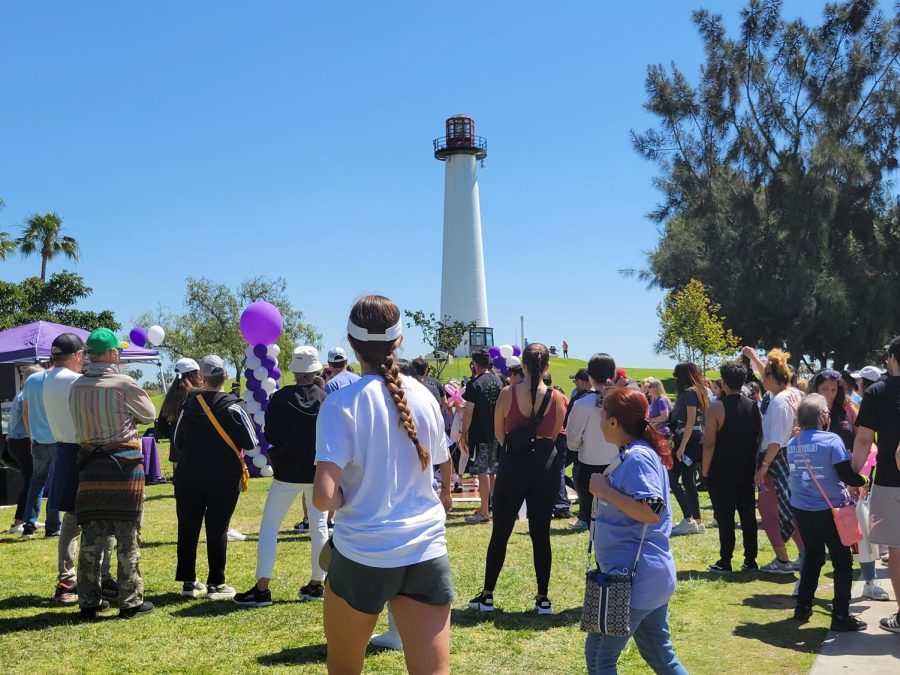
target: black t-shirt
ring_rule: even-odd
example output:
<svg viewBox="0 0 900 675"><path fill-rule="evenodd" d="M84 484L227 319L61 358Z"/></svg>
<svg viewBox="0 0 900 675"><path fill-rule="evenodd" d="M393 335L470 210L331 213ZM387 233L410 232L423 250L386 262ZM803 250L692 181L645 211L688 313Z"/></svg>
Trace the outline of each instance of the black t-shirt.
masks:
<svg viewBox="0 0 900 675"><path fill-rule="evenodd" d="M670 423L673 433L680 433L684 428L687 422L687 407L697 407L697 414L694 426L702 426L704 410L700 406L699 398L693 387L691 387L682 391L678 396L670 414Z"/></svg>
<svg viewBox="0 0 900 675"><path fill-rule="evenodd" d="M420 381L432 394L440 405L446 400L446 393L441 382L431 376L426 376Z"/></svg>
<svg viewBox="0 0 900 675"><path fill-rule="evenodd" d="M486 372L473 378L467 383L463 397L467 404L474 406L471 423L468 434L468 442L470 446L479 443L488 443L496 440L494 433L494 414L496 401L503 386L502 381L491 372Z"/></svg>
<svg viewBox="0 0 900 675"><path fill-rule="evenodd" d="M900 487L900 472L896 464L895 455L900 439L900 376L894 376L885 381L875 383L868 388L863 396L856 422L858 426L874 430L877 434L876 442L878 447L877 461L874 484L888 487Z"/></svg>

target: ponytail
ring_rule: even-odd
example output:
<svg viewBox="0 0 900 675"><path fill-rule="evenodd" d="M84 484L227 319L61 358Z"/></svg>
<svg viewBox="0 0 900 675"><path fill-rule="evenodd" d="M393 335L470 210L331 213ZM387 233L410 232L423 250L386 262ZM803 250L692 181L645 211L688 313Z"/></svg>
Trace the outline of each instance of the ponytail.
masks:
<svg viewBox="0 0 900 675"><path fill-rule="evenodd" d="M539 385L542 381L542 376L549 363L549 351L546 346L540 343L530 343L522 353L522 365L527 372L530 379L532 411L536 403L537 392Z"/></svg>

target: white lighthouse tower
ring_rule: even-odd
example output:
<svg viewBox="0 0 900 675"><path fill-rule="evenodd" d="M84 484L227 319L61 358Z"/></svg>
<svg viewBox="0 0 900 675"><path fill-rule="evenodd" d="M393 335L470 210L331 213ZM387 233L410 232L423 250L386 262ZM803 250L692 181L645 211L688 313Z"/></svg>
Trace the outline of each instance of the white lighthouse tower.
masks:
<svg viewBox="0 0 900 675"><path fill-rule="evenodd" d="M486 139L475 135L475 123L471 117L456 115L446 120L446 136L434 140L434 156L445 163L445 172L441 317L466 323L474 322L475 326L469 333L469 338L456 348L455 356L468 356L472 350L493 345L493 330L489 328L477 170L477 163L487 156Z"/></svg>

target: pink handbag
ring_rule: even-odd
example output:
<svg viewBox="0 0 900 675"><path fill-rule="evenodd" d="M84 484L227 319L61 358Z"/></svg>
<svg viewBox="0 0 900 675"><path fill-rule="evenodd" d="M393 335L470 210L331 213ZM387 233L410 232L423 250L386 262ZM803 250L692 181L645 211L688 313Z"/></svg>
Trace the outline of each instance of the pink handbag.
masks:
<svg viewBox="0 0 900 675"><path fill-rule="evenodd" d="M832 512L836 527L842 544L846 546L851 546L861 541L862 534L856 512L856 504L839 507L833 507L826 493L822 487L798 443L797 448L812 478Z"/></svg>

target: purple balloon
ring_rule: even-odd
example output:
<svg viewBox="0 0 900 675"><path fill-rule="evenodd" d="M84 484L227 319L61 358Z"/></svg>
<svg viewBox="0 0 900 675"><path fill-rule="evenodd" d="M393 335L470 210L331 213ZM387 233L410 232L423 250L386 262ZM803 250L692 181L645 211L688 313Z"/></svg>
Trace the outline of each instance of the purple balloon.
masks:
<svg viewBox="0 0 900 675"><path fill-rule="evenodd" d="M266 391L260 388L253 391L253 398L262 405L267 399L268 395Z"/></svg>
<svg viewBox="0 0 900 675"><path fill-rule="evenodd" d="M495 359L501 355L500 352L499 347L495 346L491 346L488 351L488 353L491 359Z"/></svg>
<svg viewBox="0 0 900 675"><path fill-rule="evenodd" d="M266 444L266 441L265 436L263 432L261 432L257 434L257 435L260 447Z"/></svg>
<svg viewBox="0 0 900 675"><path fill-rule="evenodd" d="M502 356L498 356L493 359L493 364L495 368L500 369L506 366L505 360Z"/></svg>
<svg viewBox="0 0 900 675"><path fill-rule="evenodd" d="M261 359L261 365L269 371L277 365L277 360L272 356L268 355L264 355Z"/></svg>
<svg viewBox="0 0 900 675"><path fill-rule="evenodd" d="M256 344L253 348L254 355L261 359L266 356L268 352L266 344Z"/></svg>
<svg viewBox="0 0 900 675"><path fill-rule="evenodd" d="M280 335L283 327L282 318L278 309L270 303L263 301L257 301L247 306L243 311L240 317L239 325L242 336L250 344L257 345L274 343Z"/></svg>
<svg viewBox="0 0 900 675"><path fill-rule="evenodd" d="M500 367L500 369L501 375L504 377L508 377L510 373L508 368L505 363Z"/></svg>
<svg viewBox="0 0 900 675"><path fill-rule="evenodd" d="M130 330L129 336L131 343L140 348L145 347L147 340L147 333L145 329L139 326L135 326Z"/></svg>
<svg viewBox="0 0 900 675"><path fill-rule="evenodd" d="M522 351L521 347L517 345L513 345L513 356L517 357L521 355Z"/></svg>
<svg viewBox="0 0 900 675"><path fill-rule="evenodd" d="M281 379L282 375L282 371L277 367L273 367L269 372L270 376L271 377L277 381Z"/></svg>
<svg viewBox="0 0 900 675"><path fill-rule="evenodd" d="M253 392L260 391L261 383L257 380L252 375L252 371L247 371L245 372L246 378L246 388ZM247 375L247 372L251 373L250 375Z"/></svg>

